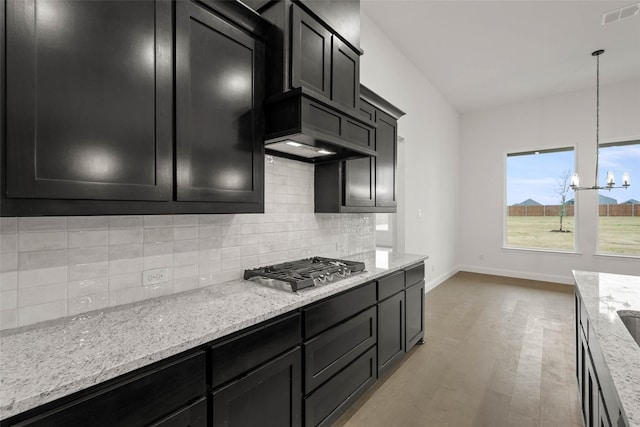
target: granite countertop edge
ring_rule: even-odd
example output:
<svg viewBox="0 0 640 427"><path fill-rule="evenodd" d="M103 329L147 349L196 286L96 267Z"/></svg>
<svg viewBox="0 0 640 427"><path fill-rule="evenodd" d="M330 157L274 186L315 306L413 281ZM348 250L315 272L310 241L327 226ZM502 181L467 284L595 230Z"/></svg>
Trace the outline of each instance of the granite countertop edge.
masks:
<svg viewBox="0 0 640 427"><path fill-rule="evenodd" d="M252 281L236 280L195 290L167 296L0 332L0 421L5 419L188 350L224 337L245 328L249 327L425 260L428 256L415 254L380 253L372 251L341 258L366 262L366 271L343 280L296 293L259 284ZM377 257L383 256L386 263L381 268Z"/></svg>
<svg viewBox="0 0 640 427"><path fill-rule="evenodd" d="M640 276L623 275L573 270L574 279L583 301L590 323L590 336L595 333L604 361L612 379L624 413L629 423L627 427L640 427L640 361L640 349L618 315L617 311L640 311ZM615 419L610 421L615 424Z"/></svg>

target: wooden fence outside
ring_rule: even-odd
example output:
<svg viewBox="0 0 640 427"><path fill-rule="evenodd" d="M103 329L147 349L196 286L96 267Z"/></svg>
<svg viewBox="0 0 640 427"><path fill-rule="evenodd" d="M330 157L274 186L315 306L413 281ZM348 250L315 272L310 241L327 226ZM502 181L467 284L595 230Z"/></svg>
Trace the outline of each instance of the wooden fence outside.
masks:
<svg viewBox="0 0 640 427"><path fill-rule="evenodd" d="M559 216L560 209L561 205L539 205L537 206L508 206L508 216ZM636 216L640 217L640 204L619 204L615 205L609 204L601 204L599 207L599 216ZM574 205L565 205L565 216L574 216Z"/></svg>

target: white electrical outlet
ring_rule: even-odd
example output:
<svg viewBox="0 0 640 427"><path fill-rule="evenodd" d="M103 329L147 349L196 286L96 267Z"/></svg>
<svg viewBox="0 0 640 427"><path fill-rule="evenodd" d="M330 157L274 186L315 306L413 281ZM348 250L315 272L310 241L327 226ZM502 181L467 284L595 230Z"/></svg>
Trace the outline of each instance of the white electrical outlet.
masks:
<svg viewBox="0 0 640 427"><path fill-rule="evenodd" d="M143 271L143 282L142 280L143 285L149 285L167 282L168 280L168 268L162 268L158 269L150 270Z"/></svg>

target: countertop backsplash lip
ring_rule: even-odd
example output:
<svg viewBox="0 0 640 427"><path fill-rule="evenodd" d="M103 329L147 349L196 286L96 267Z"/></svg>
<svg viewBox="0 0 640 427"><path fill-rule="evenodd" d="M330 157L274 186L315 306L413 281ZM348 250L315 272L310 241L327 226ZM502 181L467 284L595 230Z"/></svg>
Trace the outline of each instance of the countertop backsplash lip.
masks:
<svg viewBox="0 0 640 427"><path fill-rule="evenodd" d="M618 311L625 310L640 311L640 276L622 275L617 274L574 270L573 275L590 321L590 334L595 332L603 357L613 381L624 412L629 422L629 427L640 427L640 349L618 315Z"/></svg>
<svg viewBox="0 0 640 427"><path fill-rule="evenodd" d="M4 419L158 361L223 337L237 331L273 318L332 295L375 279L383 275L415 264L424 260L428 256L369 251L343 258L366 261L366 271L340 281L320 286L298 293L288 292L249 281L235 280L177 294L152 299L0 332L0 344L4 348L0 355L0 387L3 391L0 397L0 419ZM385 258L386 264L376 263L376 255Z"/></svg>

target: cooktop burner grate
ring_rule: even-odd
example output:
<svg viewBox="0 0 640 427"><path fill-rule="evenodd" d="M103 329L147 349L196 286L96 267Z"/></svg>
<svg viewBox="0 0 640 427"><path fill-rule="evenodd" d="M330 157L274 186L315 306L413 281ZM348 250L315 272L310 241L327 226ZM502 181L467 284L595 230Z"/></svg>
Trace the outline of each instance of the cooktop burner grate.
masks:
<svg viewBox="0 0 640 427"><path fill-rule="evenodd" d="M294 292L305 288L339 280L345 278L353 273L362 271L366 268L364 262L350 261L329 258L317 257L303 259L274 265L245 270L244 275L244 280L256 280L262 283L271 284L271 281L278 281L288 283Z"/></svg>

